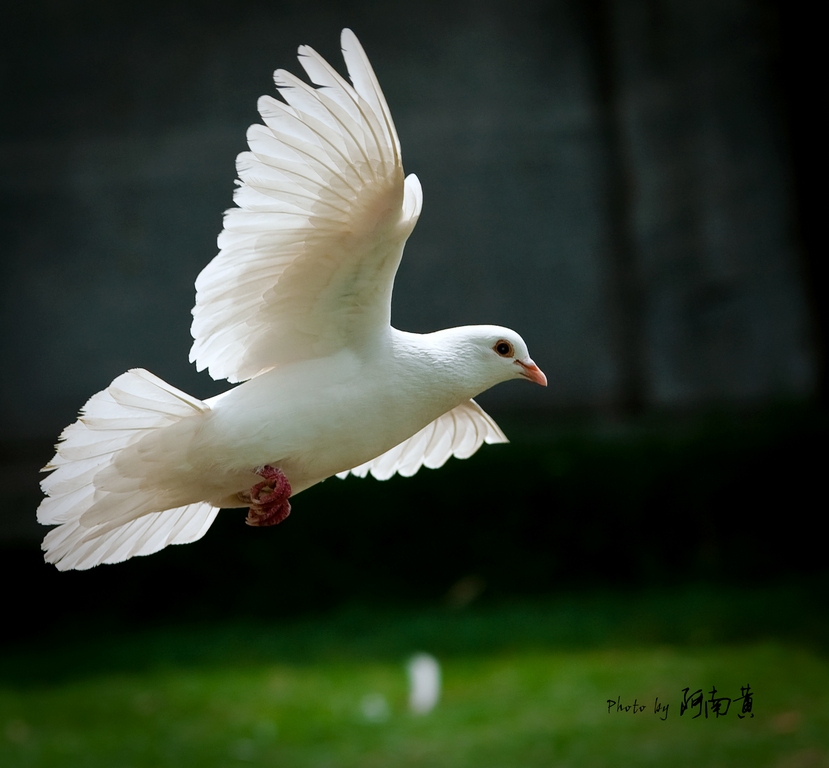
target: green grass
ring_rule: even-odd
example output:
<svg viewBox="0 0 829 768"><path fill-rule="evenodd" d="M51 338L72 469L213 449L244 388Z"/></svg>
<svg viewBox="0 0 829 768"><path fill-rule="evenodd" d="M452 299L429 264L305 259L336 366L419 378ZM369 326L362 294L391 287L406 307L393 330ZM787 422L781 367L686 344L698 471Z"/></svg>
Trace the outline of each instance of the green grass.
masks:
<svg viewBox="0 0 829 768"><path fill-rule="evenodd" d="M829 765L829 632L823 613L823 590L793 585L771 589L692 589L670 593L594 593L452 611L440 609L352 609L328 616L281 622L165 627L79 634L77 628L5 652L0 667L0 766L83 766L107 768L186 766L475 766L774 766L792 768ZM420 717L408 713L404 664L409 653L428 650L441 660L444 683L442 700L432 713ZM739 719L734 708L721 719L679 716L684 686L736 697L747 682L754 692L754 718ZM619 696L624 704L645 703L645 713L608 712L606 700ZM665 721L651 711L656 696L670 707Z"/></svg>

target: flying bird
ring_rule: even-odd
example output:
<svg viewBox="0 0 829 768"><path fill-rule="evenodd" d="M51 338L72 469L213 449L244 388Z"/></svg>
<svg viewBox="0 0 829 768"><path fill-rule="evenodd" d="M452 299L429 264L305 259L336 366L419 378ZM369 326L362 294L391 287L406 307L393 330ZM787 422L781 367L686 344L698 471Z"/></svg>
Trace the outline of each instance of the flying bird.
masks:
<svg viewBox="0 0 829 768"><path fill-rule="evenodd" d="M419 335L390 326L392 284L406 242L421 212L422 190L416 175L404 175L397 132L374 72L354 33L345 28L340 40L350 84L310 47L299 47L299 60L312 84L278 69L273 78L283 101L264 95L257 104L263 122L247 130L248 149L237 157L238 186L218 239L219 253L197 277L190 360L214 378L241 384L205 402L180 391L144 369L129 370L87 401L77 420L63 431L41 486L46 496L38 508L38 522L56 526L44 538L45 559L64 571L112 563L202 538L221 508L247 507L250 526L279 524L290 512L289 498L329 477L413 475L421 466L440 467L451 455L466 459L484 443L507 442L499 427L471 398L498 383L520 378L547 385L518 333L498 326L465 326Z"/></svg>

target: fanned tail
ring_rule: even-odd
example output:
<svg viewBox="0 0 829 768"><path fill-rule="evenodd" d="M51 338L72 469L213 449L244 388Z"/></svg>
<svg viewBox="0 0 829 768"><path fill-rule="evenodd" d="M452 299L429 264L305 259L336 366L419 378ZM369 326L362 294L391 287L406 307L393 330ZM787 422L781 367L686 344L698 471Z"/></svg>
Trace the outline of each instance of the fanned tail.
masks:
<svg viewBox="0 0 829 768"><path fill-rule="evenodd" d="M155 486L138 472L135 477L120 475L113 465L118 456L149 434L209 410L209 406L171 386L144 369L133 369L115 379L109 387L90 398L82 410L80 418L63 431L53 460L43 469L52 473L40 483L46 497L38 508L38 522L59 526L47 534L43 543L46 561L54 563L59 570L87 569L99 564L120 562L134 556L151 554L171 544L189 543L203 537L219 510L207 502L183 503L174 491ZM119 478L121 487L113 486L112 477ZM109 483L101 483L101 477L109 477Z"/></svg>

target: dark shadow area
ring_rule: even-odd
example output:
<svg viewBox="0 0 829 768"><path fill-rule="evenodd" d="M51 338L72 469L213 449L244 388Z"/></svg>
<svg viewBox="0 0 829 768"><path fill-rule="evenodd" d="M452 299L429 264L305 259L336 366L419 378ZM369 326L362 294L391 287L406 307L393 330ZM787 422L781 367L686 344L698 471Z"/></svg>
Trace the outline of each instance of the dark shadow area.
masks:
<svg viewBox="0 0 829 768"><path fill-rule="evenodd" d="M224 510L203 540L119 564L62 573L43 562L35 540L2 548L0 575L8 587L4 607L4 643L109 628L135 629L161 624L252 618L263 621L313 614L349 605L394 606L488 604L550 595L566 590L681 588L688 585L767 586L790 577L807 578L825 571L825 551L819 516L827 427L826 415L807 408L784 406L763 412L645 419L629 423L585 424L580 418L522 427L520 421L503 425L514 441L510 445L485 447L468 461L451 460L439 471L422 470L413 478L331 480L296 497L291 516L279 526L262 530L244 526L244 510Z"/></svg>

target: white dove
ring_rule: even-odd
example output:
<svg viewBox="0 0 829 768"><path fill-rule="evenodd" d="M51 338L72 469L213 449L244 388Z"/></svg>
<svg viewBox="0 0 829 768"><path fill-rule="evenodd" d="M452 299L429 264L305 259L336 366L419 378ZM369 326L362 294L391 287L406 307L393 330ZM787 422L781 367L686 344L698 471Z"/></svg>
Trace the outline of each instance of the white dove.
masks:
<svg viewBox="0 0 829 768"><path fill-rule="evenodd" d="M422 192L416 176L404 177L397 134L377 79L355 35L346 28L340 38L351 86L312 48L300 46L299 59L314 87L279 69L274 81L286 103L264 95L257 106L265 125L253 125L246 134L250 150L237 157L238 187L218 241L220 251L197 278L190 359L216 379L245 383L205 402L189 396L142 369L129 370L87 401L78 420L63 431L41 487L46 495L38 510L39 522L56 526L44 539L45 559L64 571L117 562L202 538L222 507L249 507L249 525L280 523L290 511L288 498L334 475L385 478L443 465L450 455L467 458L484 443L507 442L496 423L470 398L500 382L521 377L546 386L546 377L531 359L524 341L515 331L495 326L464 326L421 335L398 330L390 325L391 286L406 242L421 212Z"/></svg>

